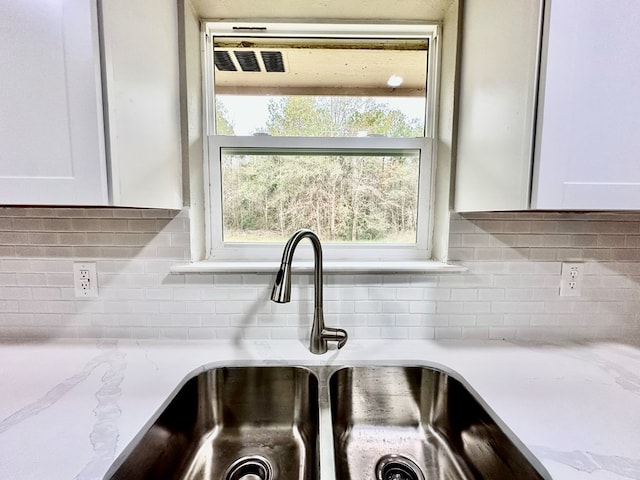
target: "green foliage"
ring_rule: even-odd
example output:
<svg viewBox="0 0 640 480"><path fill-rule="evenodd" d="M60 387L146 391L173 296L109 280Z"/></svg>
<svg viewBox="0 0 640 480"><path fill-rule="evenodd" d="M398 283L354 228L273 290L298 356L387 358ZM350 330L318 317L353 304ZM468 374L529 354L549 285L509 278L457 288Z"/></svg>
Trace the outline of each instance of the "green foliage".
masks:
<svg viewBox="0 0 640 480"><path fill-rule="evenodd" d="M225 106L218 100L216 103L216 133L219 135L227 135L231 136L235 135L234 128L230 121L228 119L228 112Z"/></svg>
<svg viewBox="0 0 640 480"><path fill-rule="evenodd" d="M394 110L369 98L359 97L328 97L294 96L270 101L268 108L269 116L267 123L267 132L274 136L357 136L360 132L391 137L416 137L424 135L417 119L408 119L400 110Z"/></svg>
<svg viewBox="0 0 640 480"><path fill-rule="evenodd" d="M415 241L419 160L415 157L381 156L333 156L292 154L288 155L260 155L225 157L222 161L225 240L230 241L259 237L269 240L283 240L298 228L312 228L326 241L368 242L395 241ZM351 97L311 97L297 96L269 103L268 134L276 136L354 136L361 132L405 137L422 135L416 121L409 120L402 112L382 106L370 99Z"/></svg>

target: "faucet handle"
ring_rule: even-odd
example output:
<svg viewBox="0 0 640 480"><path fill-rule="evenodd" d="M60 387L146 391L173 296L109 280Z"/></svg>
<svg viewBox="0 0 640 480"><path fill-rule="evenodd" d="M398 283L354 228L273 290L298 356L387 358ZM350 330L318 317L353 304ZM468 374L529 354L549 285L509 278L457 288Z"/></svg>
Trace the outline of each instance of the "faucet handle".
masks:
<svg viewBox="0 0 640 480"><path fill-rule="evenodd" d="M322 331L321 335L324 340L329 341L334 341L338 342L337 349L341 349L346 343L348 339L348 334L344 329L329 327L325 327Z"/></svg>

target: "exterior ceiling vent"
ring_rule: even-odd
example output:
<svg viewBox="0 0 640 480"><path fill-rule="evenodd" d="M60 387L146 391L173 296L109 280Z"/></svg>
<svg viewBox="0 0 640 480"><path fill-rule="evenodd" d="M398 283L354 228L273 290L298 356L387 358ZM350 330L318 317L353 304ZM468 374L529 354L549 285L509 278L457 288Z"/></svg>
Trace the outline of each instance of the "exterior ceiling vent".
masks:
<svg viewBox="0 0 640 480"><path fill-rule="evenodd" d="M216 67L219 71L238 71L228 51L214 51L214 63Z"/></svg>
<svg viewBox="0 0 640 480"><path fill-rule="evenodd" d="M261 72L265 73L274 72L286 72L283 52L270 50L266 51L244 50L220 50L216 49L214 52L214 63L217 70L223 72Z"/></svg>
<svg viewBox="0 0 640 480"><path fill-rule="evenodd" d="M261 70L255 52L251 51L234 51L235 56L242 70L246 72L260 72Z"/></svg>
<svg viewBox="0 0 640 480"><path fill-rule="evenodd" d="M269 72L284 72L285 70L283 58L281 52L277 51L262 51L260 52L266 71Z"/></svg>

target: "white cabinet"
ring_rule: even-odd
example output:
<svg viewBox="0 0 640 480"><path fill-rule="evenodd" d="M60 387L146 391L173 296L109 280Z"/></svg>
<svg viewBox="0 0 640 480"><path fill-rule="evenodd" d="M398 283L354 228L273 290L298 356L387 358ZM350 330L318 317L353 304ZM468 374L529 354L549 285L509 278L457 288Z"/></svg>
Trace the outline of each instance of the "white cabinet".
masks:
<svg viewBox="0 0 640 480"><path fill-rule="evenodd" d="M172 208L182 208L177 6L173 0L150 1L146 0L100 2L105 11L99 13L96 0L0 0L0 54L3 64L0 74L0 205L103 205ZM101 59L101 39L106 57Z"/></svg>
<svg viewBox="0 0 640 480"><path fill-rule="evenodd" d="M107 106L109 158L112 175L111 186L113 204L119 206L178 208L182 207L181 178L182 169L181 152L178 15L178 9L176 0L109 0L101 2L103 31L105 87Z"/></svg>
<svg viewBox="0 0 640 480"><path fill-rule="evenodd" d="M0 0L0 56L2 63L0 70L0 204L101 205L108 203L99 62L99 45L95 3L84 0L32 0L26 1Z"/></svg>
<svg viewBox="0 0 640 480"><path fill-rule="evenodd" d="M534 124L540 30L542 11L542 0L483 0L465 2L463 10L457 152L454 205L457 211L519 210L528 208Z"/></svg>
<svg viewBox="0 0 640 480"><path fill-rule="evenodd" d="M490 0L479 2L466 2L463 24L455 207L457 211L508 210L573 210L640 209L640 56L640 4L634 0L599 2L595 0L554 0L545 2L544 20L537 12L542 2L515 2L511 0Z"/></svg>
<svg viewBox="0 0 640 480"><path fill-rule="evenodd" d="M607 2L592 0L555 0L549 3L546 14L540 87L534 177L532 195L532 209L640 209L640 4L635 0L618 0Z"/></svg>

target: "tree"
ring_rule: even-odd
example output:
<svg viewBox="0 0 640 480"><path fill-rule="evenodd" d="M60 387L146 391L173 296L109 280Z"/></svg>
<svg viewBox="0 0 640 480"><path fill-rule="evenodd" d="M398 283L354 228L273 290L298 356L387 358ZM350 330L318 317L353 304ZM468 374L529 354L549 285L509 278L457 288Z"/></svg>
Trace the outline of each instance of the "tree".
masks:
<svg viewBox="0 0 640 480"><path fill-rule="evenodd" d="M221 135L228 135L232 136L235 135L234 126L228 119L229 114L227 109L225 105L218 99L216 101L216 134Z"/></svg>
<svg viewBox="0 0 640 480"><path fill-rule="evenodd" d="M418 159L411 156L361 154L347 155L300 154L295 152L285 154L255 155L223 159L223 178L225 230L245 232L275 240L286 239L296 228L312 228L324 239L331 241L392 241L398 238L415 238L415 222L417 194ZM403 113L368 98L292 96L270 102L268 109L267 132L275 136L354 136L363 131L391 136L421 136L417 120L408 119Z"/></svg>

